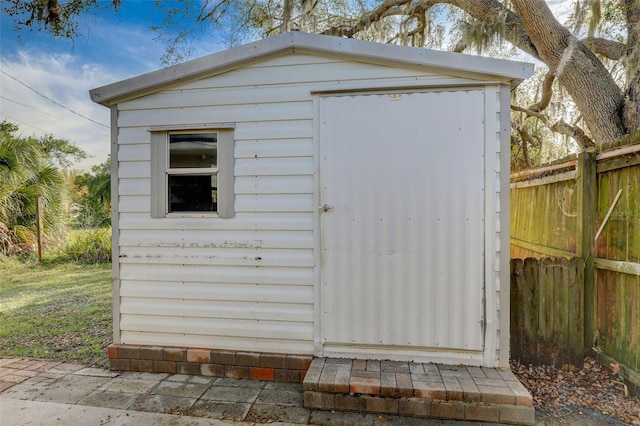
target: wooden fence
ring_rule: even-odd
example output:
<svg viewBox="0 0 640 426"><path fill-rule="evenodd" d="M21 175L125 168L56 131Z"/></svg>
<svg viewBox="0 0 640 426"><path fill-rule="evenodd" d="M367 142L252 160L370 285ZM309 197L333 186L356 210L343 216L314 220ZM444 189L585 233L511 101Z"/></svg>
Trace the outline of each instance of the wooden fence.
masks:
<svg viewBox="0 0 640 426"><path fill-rule="evenodd" d="M598 355L607 365L612 362L619 363L624 377L640 387L640 138L636 137L633 143L595 152L583 152L574 158L541 167L511 174L511 258L543 257L579 258L578 277L583 297L584 346L587 352ZM543 303L556 303L552 299L546 298Z"/></svg>
<svg viewBox="0 0 640 426"><path fill-rule="evenodd" d="M569 259L563 258L543 258L511 259L511 358L524 364L545 365L552 365L560 368L570 365L580 368L583 366L584 352L584 333L582 271L579 258L574 257Z"/></svg>

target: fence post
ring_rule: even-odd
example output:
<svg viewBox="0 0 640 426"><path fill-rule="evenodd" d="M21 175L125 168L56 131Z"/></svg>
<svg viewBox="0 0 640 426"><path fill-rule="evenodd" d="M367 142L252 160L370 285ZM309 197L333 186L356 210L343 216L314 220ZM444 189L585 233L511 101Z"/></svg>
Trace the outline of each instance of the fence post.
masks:
<svg viewBox="0 0 640 426"><path fill-rule="evenodd" d="M582 272L583 281L584 289L583 293L584 301L584 349L585 355L590 351L594 344L596 324L595 323L596 305L594 261L595 254L594 235L596 223L596 153L587 151L583 151L578 155L576 183L577 187L577 228L576 255L583 260L579 266Z"/></svg>
<svg viewBox="0 0 640 426"><path fill-rule="evenodd" d="M35 197L36 225L37 246L38 252L38 257L39 263L42 263L43 253L43 241L42 237L43 231L43 222L42 215L43 217L42 204L42 198L39 194Z"/></svg>

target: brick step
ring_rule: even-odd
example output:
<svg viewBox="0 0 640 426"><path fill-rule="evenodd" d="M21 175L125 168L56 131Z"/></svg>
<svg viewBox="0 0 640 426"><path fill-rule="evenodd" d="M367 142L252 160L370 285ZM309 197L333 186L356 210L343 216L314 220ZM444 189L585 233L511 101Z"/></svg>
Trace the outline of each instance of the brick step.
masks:
<svg viewBox="0 0 640 426"><path fill-rule="evenodd" d="M533 424L535 419L532 396L509 369L404 362L323 358L314 358L303 381L305 407L312 409L347 411L357 411L384 414L396 414L415 417L494 422L514 424Z"/></svg>

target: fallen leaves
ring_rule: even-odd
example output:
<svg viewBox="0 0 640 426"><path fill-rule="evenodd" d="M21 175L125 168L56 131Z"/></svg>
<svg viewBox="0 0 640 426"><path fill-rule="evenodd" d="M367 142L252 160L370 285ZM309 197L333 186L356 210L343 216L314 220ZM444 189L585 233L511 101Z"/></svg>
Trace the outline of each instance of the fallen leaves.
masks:
<svg viewBox="0 0 640 426"><path fill-rule="evenodd" d="M582 408L594 410L633 425L640 425L640 397L626 396L626 386L619 379L617 374L613 374L603 367L597 364L594 359L586 358L584 368L571 371L565 371L549 366L527 366L514 363L511 366L513 372L533 396L535 409L554 418L566 417Z"/></svg>

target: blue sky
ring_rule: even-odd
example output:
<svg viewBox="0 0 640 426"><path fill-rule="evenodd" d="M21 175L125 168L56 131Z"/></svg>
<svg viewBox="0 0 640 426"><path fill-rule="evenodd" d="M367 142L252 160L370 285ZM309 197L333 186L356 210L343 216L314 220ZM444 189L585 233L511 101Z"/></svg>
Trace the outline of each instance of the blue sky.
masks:
<svg viewBox="0 0 640 426"><path fill-rule="evenodd" d="M76 143L92 157L74 166L84 170L105 160L109 151L109 110L91 102L88 93L90 89L161 68L160 58L164 49L162 44L154 40L155 33L149 29L150 25L161 23L162 17L152 0L124 0L118 14L111 9L99 10L82 17L79 22L79 36L73 40L57 39L45 32L29 31L16 32L13 23L6 14L0 12L0 109L0 119L7 119L19 125L22 136L41 136L47 133ZM209 36L197 42L198 57L224 49L225 45ZM547 0L559 16L571 9L572 0ZM66 107L66 109L46 99L41 94Z"/></svg>
<svg viewBox="0 0 640 426"><path fill-rule="evenodd" d="M109 109L91 102L88 93L90 89L161 68L160 58L164 48L162 44L154 40L155 33L149 29L150 25L160 23L161 17L152 0L124 0L118 14L111 9L99 10L81 18L79 25L80 34L75 40L57 39L45 32L27 31L16 32L13 23L6 14L0 13L0 109L0 120L6 119L20 126L20 133L24 136L41 136L48 133L75 143L84 149L92 158L75 165L75 168L86 169L105 160L109 151ZM203 40L199 48L198 55L204 55L224 48L223 44L210 40ZM66 109L44 98L46 97L62 105Z"/></svg>

